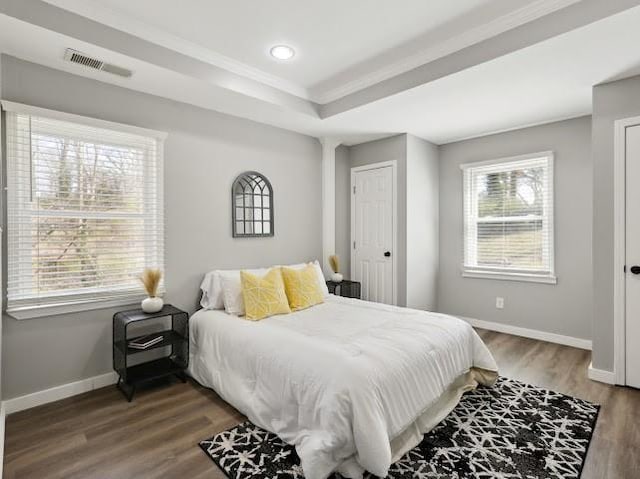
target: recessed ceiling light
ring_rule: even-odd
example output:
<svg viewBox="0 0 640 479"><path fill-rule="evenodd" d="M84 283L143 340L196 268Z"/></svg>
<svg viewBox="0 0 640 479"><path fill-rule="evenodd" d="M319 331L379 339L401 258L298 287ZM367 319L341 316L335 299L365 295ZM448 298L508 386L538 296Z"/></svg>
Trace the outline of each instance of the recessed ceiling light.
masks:
<svg viewBox="0 0 640 479"><path fill-rule="evenodd" d="M288 60L294 57L295 53L294 49L292 47L285 45L276 45L270 49L271 56L279 60Z"/></svg>

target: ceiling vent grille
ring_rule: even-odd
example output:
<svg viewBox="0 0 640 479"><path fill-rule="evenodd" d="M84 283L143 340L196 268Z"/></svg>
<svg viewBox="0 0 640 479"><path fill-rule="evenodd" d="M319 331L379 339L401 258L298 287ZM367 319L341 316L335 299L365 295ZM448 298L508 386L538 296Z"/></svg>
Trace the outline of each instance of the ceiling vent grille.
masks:
<svg viewBox="0 0 640 479"><path fill-rule="evenodd" d="M64 56L64 60L81 65L85 67L102 71L123 77L128 78L132 76L132 71L118 66L107 63L72 49L67 49Z"/></svg>

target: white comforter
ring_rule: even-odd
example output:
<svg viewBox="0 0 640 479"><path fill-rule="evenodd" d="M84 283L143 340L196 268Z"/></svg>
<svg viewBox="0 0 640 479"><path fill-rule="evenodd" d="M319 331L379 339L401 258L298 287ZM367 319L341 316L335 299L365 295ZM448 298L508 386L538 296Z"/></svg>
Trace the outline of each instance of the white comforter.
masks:
<svg viewBox="0 0 640 479"><path fill-rule="evenodd" d="M452 385L455 380L472 368L497 371L496 363L481 339L466 322L450 316L330 296L325 303L299 312L252 322L218 311L200 310L190 320L191 342L190 374L200 383L212 388L256 425L275 433L283 440L295 446L307 479L323 479L336 469L353 478L365 470L384 478L392 461L390 441L402 433Z"/></svg>

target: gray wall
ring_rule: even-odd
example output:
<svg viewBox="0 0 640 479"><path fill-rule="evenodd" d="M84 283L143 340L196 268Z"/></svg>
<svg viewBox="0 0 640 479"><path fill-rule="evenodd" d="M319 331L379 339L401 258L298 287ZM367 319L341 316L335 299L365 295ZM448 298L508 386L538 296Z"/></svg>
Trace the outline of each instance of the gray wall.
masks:
<svg viewBox="0 0 640 479"><path fill-rule="evenodd" d="M593 274L591 257L592 199L591 117L584 117L445 145L440 147L440 271L438 293L438 307L440 312L469 317L585 339L591 339ZM555 151L555 260L558 283L553 285L461 277L463 229L462 175L459 164L493 159L547 150ZM495 309L496 296L505 297L504 310Z"/></svg>
<svg viewBox="0 0 640 479"><path fill-rule="evenodd" d="M413 308L433 311L437 311L437 283L439 264L439 151L437 146L412 135L407 135L406 178L406 272L407 276L406 289L406 306Z"/></svg>
<svg viewBox="0 0 640 479"><path fill-rule="evenodd" d="M336 150L335 174L336 178L335 191L336 198L335 202L336 206L336 214L335 218L336 222L335 237L336 253L340 259L342 273L346 279L350 277L350 259L351 255L350 234L350 219L351 215L350 206L350 156L348 147L341 145Z"/></svg>
<svg viewBox="0 0 640 479"><path fill-rule="evenodd" d="M206 271L216 268L234 268L298 262L321 256L321 148L316 139L264 125L86 79L8 57L2 57L2 98L9 100L169 132L165 147L166 257L166 301L191 311L196 307L201 278ZM3 397L10 398L111 371L111 318L115 310L111 309L19 321L4 316L3 359ZM275 205L275 237L266 239L232 239L230 229L230 189L233 178L242 171L255 169L264 173L273 184Z"/></svg>
<svg viewBox="0 0 640 479"><path fill-rule="evenodd" d="M352 146L349 149L349 160L350 168L387 161L397 161L398 201L398 219L397 223L398 231L398 240L397 251L393 252L397 261L398 281L397 290L398 305L406 306L406 183L406 166L407 148L406 135L402 134L387 138ZM336 217L343 215L342 211L338 212L338 208L350 210L350 196L348 201L341 205L336 205ZM342 229L342 225L336 225L336 238L341 237L344 244L344 234L338 232L338 226ZM350 241L350 230L347 234L347 249ZM338 173L336 169L336 190L339 180ZM347 174L348 182L350 186L350 169Z"/></svg>
<svg viewBox="0 0 640 479"><path fill-rule="evenodd" d="M424 140L408 134L403 134L352 146L348 148L340 147L336 153L336 248L345 262L350 263L351 244L350 235L350 169L354 167L395 160L397 164L398 198L398 246L394 253L398 271L398 284L397 301L399 305L428 310L436 310L436 295L438 264L438 204L439 200L438 187L438 147Z"/></svg>
<svg viewBox="0 0 640 479"><path fill-rule="evenodd" d="M613 257L614 237L614 181L613 177L614 161L614 124L615 120L640 116L640 75L632 78L596 86L593 90L593 115L592 138L594 171L593 186L593 275L594 279L593 292L593 308L594 312L593 333L593 348L592 359L594 368L612 371L614 362L613 299L614 267Z"/></svg>

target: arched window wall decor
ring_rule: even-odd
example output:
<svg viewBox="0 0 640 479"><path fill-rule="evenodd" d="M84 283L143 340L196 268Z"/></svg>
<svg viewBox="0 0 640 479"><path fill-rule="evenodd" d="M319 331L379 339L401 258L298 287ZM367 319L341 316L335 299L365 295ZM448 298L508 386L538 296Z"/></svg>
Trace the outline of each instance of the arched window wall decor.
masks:
<svg viewBox="0 0 640 479"><path fill-rule="evenodd" d="M232 187L232 229L233 237L269 237L274 235L273 189L267 178L263 175L254 171L249 171L241 174L234 181Z"/></svg>

